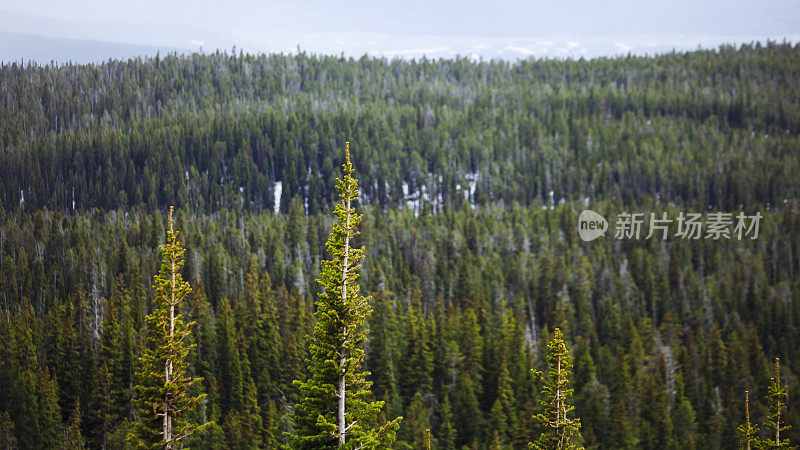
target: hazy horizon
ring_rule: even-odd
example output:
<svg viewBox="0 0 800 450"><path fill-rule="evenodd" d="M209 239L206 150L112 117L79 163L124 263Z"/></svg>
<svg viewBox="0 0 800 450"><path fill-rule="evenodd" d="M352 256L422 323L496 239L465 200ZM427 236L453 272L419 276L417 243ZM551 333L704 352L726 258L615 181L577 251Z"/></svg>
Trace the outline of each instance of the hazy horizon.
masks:
<svg viewBox="0 0 800 450"><path fill-rule="evenodd" d="M419 57L455 57L516 59L530 57L571 58L660 53L756 42L777 41L800 42L800 0L753 2L738 0L675 1L663 3L616 1L601 4L587 1L541 2L502 1L490 6L477 2L432 2L412 1L403 6L378 2L350 2L333 5L317 1L306 2L303 6L241 0L224 3L215 0L183 1L164 3L152 1L107 5L83 0L70 3L10 0L0 9L0 61L33 60L39 62L92 62L170 51L185 52L239 49L249 53L292 53L298 48L311 53L352 56Z"/></svg>

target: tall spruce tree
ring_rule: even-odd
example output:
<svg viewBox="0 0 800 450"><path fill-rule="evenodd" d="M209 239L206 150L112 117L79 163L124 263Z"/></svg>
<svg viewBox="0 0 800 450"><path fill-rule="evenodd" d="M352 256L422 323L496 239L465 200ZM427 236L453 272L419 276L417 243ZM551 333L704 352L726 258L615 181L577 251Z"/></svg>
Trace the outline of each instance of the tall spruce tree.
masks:
<svg viewBox="0 0 800 450"><path fill-rule="evenodd" d="M455 450L456 431L454 427L452 410L448 394L445 394L443 402L441 406L440 419L441 423L439 427L437 438L438 447L443 450Z"/></svg>
<svg viewBox="0 0 800 450"><path fill-rule="evenodd" d="M85 448L85 442L81 432L81 411L79 402L76 402L74 409L69 420L69 423L65 431L62 447L65 450L81 450Z"/></svg>
<svg viewBox="0 0 800 450"><path fill-rule="evenodd" d="M15 424L11 419L9 414L7 411L3 411L0 415L0 449L9 450L18 448L18 442L14 433Z"/></svg>
<svg viewBox="0 0 800 450"><path fill-rule="evenodd" d="M180 269L184 262L183 257L185 250L178 241L178 232L173 229L172 208L170 206L167 242L162 248L162 262L160 271L155 277L156 296L153 313L146 318L149 344L143 351L139 360L140 367L137 376L140 384L136 386L137 397L135 401L137 419L128 440L139 448L164 449L173 449L185 438L210 426L211 422L200 425L188 421L189 414L204 398L206 394L192 395L195 385L202 383L202 378L193 378L187 375L188 363L187 357L194 344L188 345L191 323L184 323L178 311L178 305L191 290L189 283L182 280Z"/></svg>
<svg viewBox="0 0 800 450"><path fill-rule="evenodd" d="M355 212L354 203L358 198L357 180L353 176L354 171L350 158L348 141L345 152L344 177L336 181L340 199L334 208L335 222L327 244L331 259L322 262L322 272L318 281L324 290L318 295L315 326L310 342L309 380L304 382L296 380L302 399L295 409L294 418L297 430L291 441L294 448L345 448L352 449L386 447L394 441L400 418L377 428L376 420L384 401L371 401L370 383L366 379L367 372L362 369L364 354L363 345L367 332L364 325L370 313L368 298L360 295L357 280L365 249L353 246L362 217Z"/></svg>
<svg viewBox="0 0 800 450"><path fill-rule="evenodd" d="M372 386L372 391L376 399L388 401L395 395L395 382L392 357L392 338L390 330L393 314L391 301L387 293L381 289L374 298L374 308L369 321L370 329L370 335L366 362L366 366L371 374Z"/></svg>
<svg viewBox="0 0 800 450"><path fill-rule="evenodd" d="M750 422L749 395L749 391L745 389L745 423L739 426L737 430L740 436L740 448L750 450L753 448L761 448L761 443L758 434L759 432L758 425Z"/></svg>
<svg viewBox="0 0 800 450"><path fill-rule="evenodd" d="M529 443L529 448L536 449L576 449L581 448L578 444L581 438L580 433L580 419L568 417L574 408L570 403L573 390L570 386L570 378L572 370L572 359L560 329L556 328L552 339L548 344L548 351L547 358L549 369L546 377L539 371L534 372L536 377L543 382L541 403L545 410L544 414L538 414L533 418L544 430L535 443Z"/></svg>
<svg viewBox="0 0 800 450"><path fill-rule="evenodd" d="M767 397L769 412L766 420L765 425L771 432L771 436L763 442L765 448L793 448L786 436L791 428L786 422L786 403L788 392L788 387L781 384L780 373L780 362L778 357L775 361L775 377L772 377L768 389ZM780 436L783 431L783 438Z"/></svg>
<svg viewBox="0 0 800 450"><path fill-rule="evenodd" d="M57 448L60 439L62 424L62 417L57 403L58 397L55 380L51 379L48 368L40 369L37 372L35 385L38 404L38 438L42 448ZM25 444L20 447L26 448Z"/></svg>

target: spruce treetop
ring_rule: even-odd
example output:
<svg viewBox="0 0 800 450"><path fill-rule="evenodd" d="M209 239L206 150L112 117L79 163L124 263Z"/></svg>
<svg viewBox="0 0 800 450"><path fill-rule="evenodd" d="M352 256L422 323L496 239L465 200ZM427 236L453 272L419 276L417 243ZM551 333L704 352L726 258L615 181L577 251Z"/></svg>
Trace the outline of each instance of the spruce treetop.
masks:
<svg viewBox="0 0 800 450"><path fill-rule="evenodd" d="M161 449L172 449L179 445L181 441L195 433L203 431L211 422L200 425L190 422L189 415L205 399L205 394L193 395L202 378L188 375L188 354L196 344L188 344L192 323L184 323L176 308L191 290L190 284L182 279L180 269L184 262L183 257L185 250L178 241L178 231L174 229L172 216L174 208L170 207L167 241L161 248L162 262L160 272L153 278L156 294L153 313L146 317L149 344L143 351L139 361L140 367L136 374L141 383L136 386L137 396L135 402L137 419L128 440L138 448Z"/></svg>
<svg viewBox="0 0 800 450"><path fill-rule="evenodd" d="M334 209L335 222L326 245L331 258L321 263L322 272L317 281L321 286L315 313L316 324L309 343L310 358L309 365L310 377L309 381L294 381L300 391L302 399L295 409L296 433L291 437L294 448L332 448L353 449L386 447L393 442L400 418L379 427L375 425L384 401L372 401L371 384L365 377L370 374L363 369L364 353L363 345L368 331L364 325L370 313L369 298L361 295L357 280L365 249L353 247L353 239L359 235L358 227L363 217L356 213L354 205L358 198L358 185L350 158L348 141L345 151L346 162L343 166L344 176L336 181L340 199Z"/></svg>
<svg viewBox="0 0 800 450"><path fill-rule="evenodd" d="M572 358L565 342L560 328L556 328L552 339L548 344L547 360L549 369L546 377L541 371L534 371L534 376L543 382L541 403L545 410L544 414L538 414L533 418L544 431L534 443L529 443L529 448L536 449L581 449L578 443L581 439L580 430L581 423L579 418L571 418L570 413L575 409L570 400L574 391L570 386L570 378L572 374Z"/></svg>

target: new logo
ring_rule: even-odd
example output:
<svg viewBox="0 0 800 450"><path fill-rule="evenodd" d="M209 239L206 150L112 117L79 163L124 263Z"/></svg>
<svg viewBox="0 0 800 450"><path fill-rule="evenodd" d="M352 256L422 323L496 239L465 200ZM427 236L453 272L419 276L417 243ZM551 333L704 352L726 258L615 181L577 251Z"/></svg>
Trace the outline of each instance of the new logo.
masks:
<svg viewBox="0 0 800 450"><path fill-rule="evenodd" d="M581 239L585 241L591 241L605 235L605 233L608 228L608 223L604 217L597 213L591 210L583 210L580 214L578 220L578 232Z"/></svg>

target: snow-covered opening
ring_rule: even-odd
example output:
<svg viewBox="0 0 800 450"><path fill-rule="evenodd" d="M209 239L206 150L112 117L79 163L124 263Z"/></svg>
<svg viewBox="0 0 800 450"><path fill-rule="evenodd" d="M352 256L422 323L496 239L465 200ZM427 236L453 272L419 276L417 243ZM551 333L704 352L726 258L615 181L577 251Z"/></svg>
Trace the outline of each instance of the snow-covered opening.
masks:
<svg viewBox="0 0 800 450"><path fill-rule="evenodd" d="M273 208L274 213L277 214L280 212L280 204L282 192L282 181L278 181L274 183L273 188L274 205Z"/></svg>

